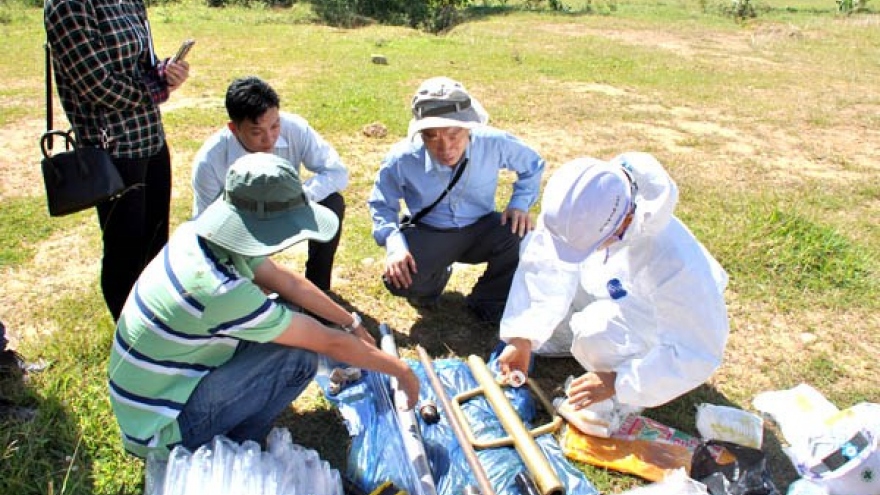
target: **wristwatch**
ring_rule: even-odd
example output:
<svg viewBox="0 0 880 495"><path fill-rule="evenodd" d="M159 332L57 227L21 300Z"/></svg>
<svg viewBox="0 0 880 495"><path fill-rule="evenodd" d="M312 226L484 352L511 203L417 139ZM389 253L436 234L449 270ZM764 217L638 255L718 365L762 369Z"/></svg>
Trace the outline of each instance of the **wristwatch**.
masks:
<svg viewBox="0 0 880 495"><path fill-rule="evenodd" d="M361 326L363 322L361 316L356 312L350 312L353 319L352 323L350 325L340 327L344 330L349 333L353 333L356 329Z"/></svg>

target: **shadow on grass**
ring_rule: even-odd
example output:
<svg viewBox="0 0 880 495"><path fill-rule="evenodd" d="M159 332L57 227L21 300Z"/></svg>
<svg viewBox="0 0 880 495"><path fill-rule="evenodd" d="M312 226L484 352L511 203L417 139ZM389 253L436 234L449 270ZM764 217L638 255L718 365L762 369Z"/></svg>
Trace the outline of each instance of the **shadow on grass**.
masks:
<svg viewBox="0 0 880 495"><path fill-rule="evenodd" d="M349 435L342 418L336 408L309 411L305 413L299 413L291 409L286 410L276 421L276 426L286 428L290 431L293 443L315 451L335 469L344 474L350 442Z"/></svg>
<svg viewBox="0 0 880 495"><path fill-rule="evenodd" d="M407 357L415 345L421 345L433 359L457 358L464 359L470 355L477 355L487 361L498 342L498 327L481 322L467 309L464 295L458 292L447 292L442 295L436 308L419 308L420 316L409 329L409 334L394 331L395 341L401 354ZM350 445L347 432L340 416L334 409L303 414L287 413L281 422L294 433L294 441L317 451L337 469L344 470L347 449L339 449L340 445ZM737 404L709 384L704 385L660 407L647 409L643 415L692 436L699 437L696 425L696 407L703 403L745 409L745 405ZM548 358L536 356L534 373L530 376L549 398L563 395L565 379L582 374L585 370L572 358ZM785 454L777 432L769 425L765 428L762 449L766 457L767 469L776 487L783 493L798 476L789 459ZM626 489L644 482L627 474L615 473L621 480L608 482ZM601 468L586 468L587 476L607 477ZM550 417L540 413L535 424L544 424ZM355 310L343 299L337 296L336 300L348 309ZM369 319L368 328L376 328L379 322Z"/></svg>
<svg viewBox="0 0 880 495"><path fill-rule="evenodd" d="M494 17L508 16L514 13L526 11L536 12L551 13L562 16L571 17L577 17L589 15L592 10L587 6L580 9L554 9L548 2L542 5L538 2L532 2L532 6L514 5L471 5L461 10L462 17L465 22L473 22L485 20Z"/></svg>
<svg viewBox="0 0 880 495"><path fill-rule="evenodd" d="M486 360L498 342L498 326L486 323L480 320L467 309L464 295L458 292L445 292L441 297L436 308L428 309L419 309L420 317L411 327L408 336L402 335L395 337L400 339L399 345L406 347L413 347L417 344L421 345L432 358L443 358L458 357L464 359L470 355L476 355Z"/></svg>
<svg viewBox="0 0 880 495"><path fill-rule="evenodd" d="M0 371L0 493L24 495L52 493L89 494L94 492L91 479L93 461L82 444L82 436L76 420L69 415L64 405L56 400L39 396L29 384L33 377L28 372L12 372L5 369ZM137 493L140 487L134 487L129 491L119 493Z"/></svg>
<svg viewBox="0 0 880 495"><path fill-rule="evenodd" d="M704 403L741 409L748 409L743 405L732 401L712 386L705 384L692 391L662 406L646 410L643 415L694 436L699 437L696 425L696 416L697 406ZM789 485L799 477L789 459L783 451L783 447L778 434L772 425L765 425L761 450L764 454L766 459L766 467L775 485L781 493L785 493Z"/></svg>
<svg viewBox="0 0 880 495"><path fill-rule="evenodd" d="M436 308L418 308L420 316L410 327L408 334L391 327L396 344L402 357L413 357L406 350L413 350L416 345L422 345L432 358L460 357L465 358L473 353L487 360L498 341L498 327L481 321L467 309L464 295L458 292L444 292ZM359 312L363 318L367 328L374 329L378 328L380 322L355 307L343 297L331 292L330 297L347 310ZM378 344L380 335L374 334Z"/></svg>

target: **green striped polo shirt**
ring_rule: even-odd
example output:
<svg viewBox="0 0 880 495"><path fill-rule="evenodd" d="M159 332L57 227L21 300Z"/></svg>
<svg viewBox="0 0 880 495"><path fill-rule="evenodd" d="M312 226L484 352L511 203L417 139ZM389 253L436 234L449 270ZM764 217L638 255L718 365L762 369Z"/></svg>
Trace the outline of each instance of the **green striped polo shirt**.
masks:
<svg viewBox="0 0 880 495"><path fill-rule="evenodd" d="M228 251L197 236L191 222L180 225L164 248L142 273L128 298L117 325L108 370L110 401L120 427L126 450L142 458L152 451L163 457L182 439L176 419L202 378L232 357L240 340L266 342L276 339L288 326L293 315L290 310L268 298L253 281L253 272L266 258L245 257Z"/></svg>

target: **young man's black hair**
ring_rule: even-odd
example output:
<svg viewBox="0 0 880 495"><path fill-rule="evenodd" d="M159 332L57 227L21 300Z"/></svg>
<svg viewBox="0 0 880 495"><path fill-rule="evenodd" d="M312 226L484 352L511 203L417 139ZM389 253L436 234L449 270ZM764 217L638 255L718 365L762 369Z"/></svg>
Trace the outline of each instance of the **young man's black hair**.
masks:
<svg viewBox="0 0 880 495"><path fill-rule="evenodd" d="M255 76L249 76L236 79L228 87L225 99L225 104L230 121L238 123L248 120L255 122L270 108L280 108L280 99L276 91L266 82Z"/></svg>

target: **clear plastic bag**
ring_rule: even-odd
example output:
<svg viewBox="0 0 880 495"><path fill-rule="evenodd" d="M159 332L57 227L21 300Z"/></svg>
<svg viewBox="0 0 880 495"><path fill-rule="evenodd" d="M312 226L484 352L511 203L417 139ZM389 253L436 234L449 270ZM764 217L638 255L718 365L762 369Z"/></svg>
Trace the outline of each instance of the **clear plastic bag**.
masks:
<svg viewBox="0 0 880 495"><path fill-rule="evenodd" d="M167 461L151 456L147 458L145 495L184 495L197 494L226 495L286 495L297 494L324 495L342 495L342 481L337 470L331 468L316 452L293 443L289 430L276 428L269 433L267 451L262 451L260 445L249 440L239 445L223 436L216 436L212 442L201 447L192 453L180 446L173 449Z"/></svg>
<svg viewBox="0 0 880 495"><path fill-rule="evenodd" d="M880 408L880 404L870 403L860 403L841 411L817 390L805 383L790 389L764 392L755 397L753 402L756 408L772 418L778 426L789 445L784 451L802 477L820 486L831 495L880 495Z"/></svg>

